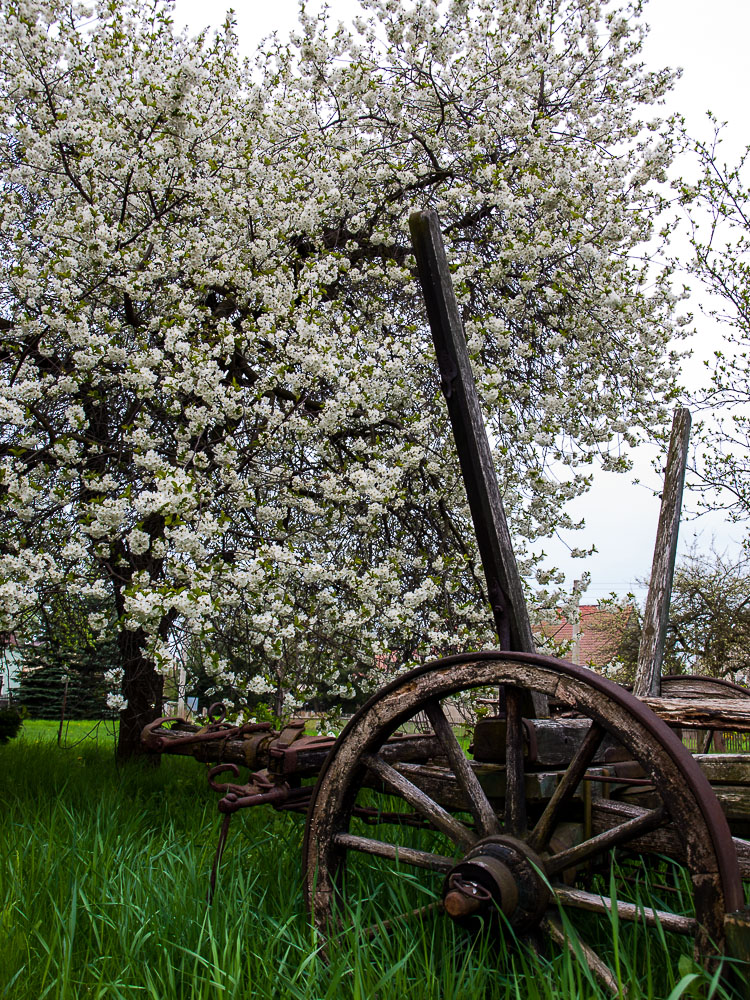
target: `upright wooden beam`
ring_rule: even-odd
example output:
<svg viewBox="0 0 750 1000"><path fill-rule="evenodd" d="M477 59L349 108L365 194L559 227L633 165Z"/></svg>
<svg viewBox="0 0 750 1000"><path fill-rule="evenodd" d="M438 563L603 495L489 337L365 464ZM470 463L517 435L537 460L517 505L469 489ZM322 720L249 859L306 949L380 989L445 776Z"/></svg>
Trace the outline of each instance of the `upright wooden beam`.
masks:
<svg viewBox="0 0 750 1000"><path fill-rule="evenodd" d="M526 605L493 463L445 251L437 213L433 210L412 213L409 222L412 241L440 372L442 389L445 396L487 585L489 598L501 648L515 651L534 652L535 647Z"/></svg>
<svg viewBox="0 0 750 1000"><path fill-rule="evenodd" d="M670 604L691 423L691 415L687 408L678 408L674 415L663 488L661 507L639 651L634 693L638 697L658 697L660 693L660 682Z"/></svg>

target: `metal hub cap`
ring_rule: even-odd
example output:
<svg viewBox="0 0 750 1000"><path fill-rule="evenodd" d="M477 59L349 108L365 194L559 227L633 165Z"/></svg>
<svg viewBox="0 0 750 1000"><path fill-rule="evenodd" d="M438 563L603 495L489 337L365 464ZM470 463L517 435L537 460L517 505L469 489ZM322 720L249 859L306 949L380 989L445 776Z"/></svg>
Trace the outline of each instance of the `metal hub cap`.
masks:
<svg viewBox="0 0 750 1000"><path fill-rule="evenodd" d="M462 922L478 916L489 916L501 911L515 931L525 931L540 923L550 899L550 891L542 875L543 863L526 844L510 836L500 835L481 839L447 875L443 890L443 902L445 910L452 919Z"/></svg>

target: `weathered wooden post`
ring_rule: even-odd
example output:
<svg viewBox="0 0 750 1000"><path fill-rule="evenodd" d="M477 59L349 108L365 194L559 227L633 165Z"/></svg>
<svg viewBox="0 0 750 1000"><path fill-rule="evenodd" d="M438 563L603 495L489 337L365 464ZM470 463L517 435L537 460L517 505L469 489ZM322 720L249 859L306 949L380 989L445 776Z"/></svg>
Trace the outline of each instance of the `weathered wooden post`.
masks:
<svg viewBox="0 0 750 1000"><path fill-rule="evenodd" d="M495 471L444 247L437 213L433 210L412 213L409 221L412 241L445 396L487 586L489 599L501 648L521 652L535 652L535 646L528 613ZM523 704L523 715L548 715L546 696L534 692L533 703ZM508 705L508 726L519 726L518 745L522 747L521 708ZM505 695L510 702L517 696L509 689Z"/></svg>
<svg viewBox="0 0 750 1000"><path fill-rule="evenodd" d="M660 683L672 587L692 415L687 408L678 408L674 415L666 467L659 520L639 651L634 693L638 697L659 697Z"/></svg>
<svg viewBox="0 0 750 1000"><path fill-rule="evenodd" d="M501 648L529 652L535 652L533 636L492 459L444 247L437 214L434 210L412 213L409 221L413 245L446 400L488 589L488 593Z"/></svg>

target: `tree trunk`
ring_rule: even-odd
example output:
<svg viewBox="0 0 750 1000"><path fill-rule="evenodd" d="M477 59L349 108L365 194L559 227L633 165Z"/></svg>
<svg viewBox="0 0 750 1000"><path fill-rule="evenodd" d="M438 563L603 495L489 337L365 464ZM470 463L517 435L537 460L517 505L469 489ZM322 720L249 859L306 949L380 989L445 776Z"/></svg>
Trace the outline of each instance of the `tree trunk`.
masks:
<svg viewBox="0 0 750 1000"><path fill-rule="evenodd" d="M120 712L120 724L117 751L118 758L122 760L138 757L144 754L140 740L143 727L162 714L163 678L155 669L153 663L144 657L141 651L146 640L142 630L132 631L121 629L118 639L124 673L122 685L122 691L128 705ZM160 755L148 755L148 759L158 766Z"/></svg>
<svg viewBox="0 0 750 1000"><path fill-rule="evenodd" d="M279 681L276 688L274 700L274 713L277 720L282 718L284 705L284 689L283 684Z"/></svg>

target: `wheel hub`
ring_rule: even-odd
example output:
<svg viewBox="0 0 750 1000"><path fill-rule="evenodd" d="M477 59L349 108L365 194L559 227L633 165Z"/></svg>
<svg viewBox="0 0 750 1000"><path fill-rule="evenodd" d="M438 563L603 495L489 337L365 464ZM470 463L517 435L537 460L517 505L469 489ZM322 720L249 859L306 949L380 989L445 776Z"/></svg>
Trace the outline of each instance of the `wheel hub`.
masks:
<svg viewBox="0 0 750 1000"><path fill-rule="evenodd" d="M460 923L470 922L477 917L497 915L499 910L516 931L526 931L539 924L549 902L550 890L539 873L543 871L543 864L534 852L521 841L509 836L500 835L485 838L477 843L469 852L447 875L443 890L444 908L450 917Z"/></svg>

